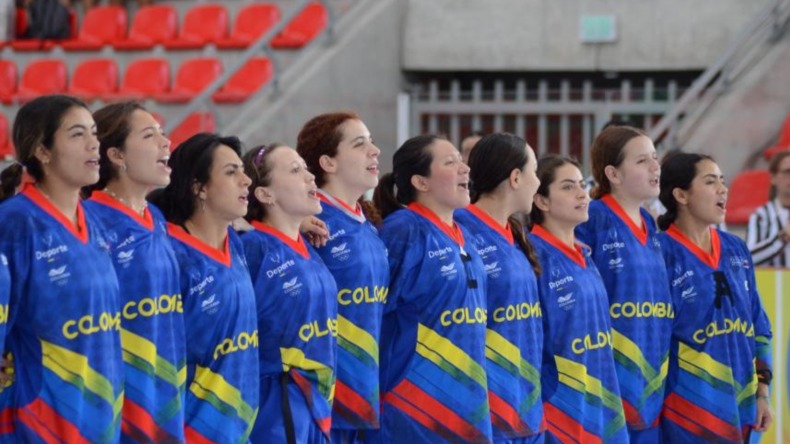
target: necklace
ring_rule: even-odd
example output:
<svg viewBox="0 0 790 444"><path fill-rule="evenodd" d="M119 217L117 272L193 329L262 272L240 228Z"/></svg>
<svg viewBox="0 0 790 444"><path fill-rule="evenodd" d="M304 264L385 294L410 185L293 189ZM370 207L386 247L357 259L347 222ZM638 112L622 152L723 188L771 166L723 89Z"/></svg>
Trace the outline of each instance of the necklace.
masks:
<svg viewBox="0 0 790 444"><path fill-rule="evenodd" d="M108 188L104 188L103 191L121 203L129 208L137 214L143 217L146 207L147 209L147 202L145 202L139 210L133 206L130 202L123 198L119 196Z"/></svg>

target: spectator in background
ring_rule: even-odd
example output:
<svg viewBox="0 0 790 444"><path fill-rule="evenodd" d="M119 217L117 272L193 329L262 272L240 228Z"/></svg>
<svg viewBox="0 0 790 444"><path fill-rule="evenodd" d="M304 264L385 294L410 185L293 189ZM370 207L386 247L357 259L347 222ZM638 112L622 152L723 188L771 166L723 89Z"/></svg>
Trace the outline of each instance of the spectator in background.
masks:
<svg viewBox="0 0 790 444"><path fill-rule="evenodd" d="M476 143L484 136L484 133L480 131L474 131L473 133L463 138L460 145L460 149L462 157L464 163L468 163L469 156Z"/></svg>
<svg viewBox="0 0 790 444"><path fill-rule="evenodd" d="M790 151L783 151L773 156L768 167L771 175L771 185L770 200L764 205L760 207L750 216L747 229L747 244L755 265L782 267L789 267L790 261Z"/></svg>

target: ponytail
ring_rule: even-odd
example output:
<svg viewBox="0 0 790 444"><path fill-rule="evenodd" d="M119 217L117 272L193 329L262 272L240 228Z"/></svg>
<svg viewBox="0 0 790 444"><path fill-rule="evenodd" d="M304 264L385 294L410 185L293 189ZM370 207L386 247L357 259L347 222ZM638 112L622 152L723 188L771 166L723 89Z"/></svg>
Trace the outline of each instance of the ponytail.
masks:
<svg viewBox="0 0 790 444"><path fill-rule="evenodd" d="M378 210L382 220L399 209L403 208L403 206L396 198L394 173L388 173L380 178L378 186L375 189L373 199L373 203Z"/></svg>
<svg viewBox="0 0 790 444"><path fill-rule="evenodd" d="M4 201L9 198L15 195L17 189L21 183L24 171L23 167L20 163L15 162L3 170L0 174L0 202Z"/></svg>
<svg viewBox="0 0 790 444"><path fill-rule="evenodd" d="M363 195L358 201L362 212L369 221L375 226L379 226L382 222L383 218L380 212L376 206L372 201L365 200Z"/></svg>
<svg viewBox="0 0 790 444"><path fill-rule="evenodd" d="M525 227L521 220L514 216L510 216L508 219L509 226L514 239L517 243L527 258L536 276L540 276L542 272L542 267L539 261L535 250L532 244L527 238L525 234Z"/></svg>
<svg viewBox="0 0 790 444"><path fill-rule="evenodd" d="M657 225L661 231L666 231L669 227L677 218L677 208L671 209L673 210L667 209L666 213L658 216L657 221Z"/></svg>

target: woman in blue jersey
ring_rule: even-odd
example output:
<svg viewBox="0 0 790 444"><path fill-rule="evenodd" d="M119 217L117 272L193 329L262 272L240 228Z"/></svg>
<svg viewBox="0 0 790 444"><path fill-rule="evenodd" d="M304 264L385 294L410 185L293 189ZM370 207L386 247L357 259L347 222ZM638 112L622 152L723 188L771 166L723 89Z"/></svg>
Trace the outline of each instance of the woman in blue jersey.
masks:
<svg viewBox="0 0 790 444"><path fill-rule="evenodd" d="M764 432L770 426L773 416L768 400L768 387L772 379L770 347L771 325L761 305L756 286L753 263L747 247L741 239L711 227L724 221L728 189L718 165L708 156L694 153L677 153L666 158L662 165L660 200L668 211L659 218L658 225L664 232L660 236L676 317L671 340L669 371L662 420L662 434L665 442L705 442L732 443L749 442L750 431Z"/></svg>
<svg viewBox="0 0 790 444"><path fill-rule="evenodd" d="M335 386L337 319L336 286L333 278L316 251L308 246L298 231L301 223L306 217L320 213L321 207L314 178L297 152L290 147L275 144L251 149L244 157L245 170L251 178L249 211L246 217L254 228L242 236L256 294L260 343L260 393L261 411L252 433L253 443L328 443L330 438L332 403Z"/></svg>
<svg viewBox="0 0 790 444"><path fill-rule="evenodd" d="M591 150L592 173L597 185L592 192L593 199L589 206L589 220L576 228L577 238L591 248L591 256L601 275L608 294L612 331L612 342L619 385L631 444L660 442L658 420L663 400L669 350L669 342L674 315L665 268L654 220L641 204L658 197L660 168L652 141L641 130L627 126L612 126L603 130L594 140Z"/></svg>
<svg viewBox="0 0 790 444"><path fill-rule="evenodd" d="M472 182L471 205L455 212L456 220L472 234L470 239L483 261L487 277L487 300L488 312L486 346L488 390L494 442L509 443L530 443L543 442L543 420L540 377L543 344L542 311L539 301L536 276L541 270L532 246L526 238L525 229L516 215L531 211L534 195L540 183L536 175L537 162L532 148L520 137L506 133L495 133L485 136L477 142L469 157L470 177Z"/></svg>
<svg viewBox="0 0 790 444"><path fill-rule="evenodd" d="M379 357L378 348L382 313L387 297L389 281L389 269L385 247L376 230L365 215L370 206L364 207L358 202L364 193L374 188L378 182L379 148L374 144L369 130L356 114L347 111L317 115L305 124L297 137L297 152L304 158L308 168L314 174L322 209L320 217L327 225L330 231L328 243L317 250L334 277L337 285L338 320L337 327L338 339L337 376L332 418L332 442L342 444L362 441L367 430L379 428Z"/></svg>
<svg viewBox="0 0 790 444"><path fill-rule="evenodd" d="M577 243L574 232L578 225L587 221L589 197L585 189L586 184L577 161L552 155L538 161L538 174L541 184L535 197L531 217L534 224L529 238L537 250L543 272L537 281L543 313L543 363L541 374L544 414L548 427L546 442L611 443L627 443L628 439L613 355L611 327L606 289L587 248Z"/></svg>
<svg viewBox="0 0 790 444"><path fill-rule="evenodd" d="M122 415L121 442L184 442L183 402L186 364L182 303L178 264L167 234L165 219L153 205L147 205L146 196L152 188L166 186L170 181L169 155L170 141L165 137L159 124L146 109L133 101L107 105L94 113L100 144L100 181L89 188L90 199L85 205L95 211L103 221L121 291L121 344L124 352L125 374L125 395Z"/></svg>
<svg viewBox="0 0 790 444"><path fill-rule="evenodd" d="M11 280L6 351L12 353L16 379L4 403L13 419L13 430L9 438L12 442L117 442L119 438L123 384L123 365L120 341L120 299L118 283L109 253L109 247L96 214L80 202L80 189L99 181L99 147L94 120L83 102L69 96L42 96L21 107L14 122L13 136L18 162L4 178L2 199L8 198L0 207L0 252L7 257ZM23 167L35 181L24 186L20 193L12 197L8 194L21 179Z"/></svg>
<svg viewBox="0 0 790 444"><path fill-rule="evenodd" d="M249 179L245 174L240 157L240 141L235 137L222 137L216 134L200 133L189 138L172 152L167 165L172 168L171 183L148 198L161 210L168 222L167 228L180 269L180 284L186 347L186 396L184 409L185 437L188 443L247 443L258 411L258 338L254 291L251 283L241 241L230 227L232 221L246 214Z"/></svg>
<svg viewBox="0 0 790 444"><path fill-rule="evenodd" d="M485 367L486 305L485 293L486 277L481 259L470 242L471 236L455 223L452 212L469 204L469 169L463 162L457 149L447 139L425 134L409 139L393 155L393 172L383 176L373 198L384 217L380 235L388 249L391 279L382 325L380 353L382 411L380 431L371 434L372 441L389 443L458 442L490 442L492 438Z"/></svg>

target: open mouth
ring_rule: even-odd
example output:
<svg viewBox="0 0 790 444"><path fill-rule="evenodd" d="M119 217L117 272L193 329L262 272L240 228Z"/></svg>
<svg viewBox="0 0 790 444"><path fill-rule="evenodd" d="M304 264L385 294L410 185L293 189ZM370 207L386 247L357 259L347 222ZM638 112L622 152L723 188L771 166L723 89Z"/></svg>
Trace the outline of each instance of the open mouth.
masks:
<svg viewBox="0 0 790 444"><path fill-rule="evenodd" d="M99 167L99 160L98 158L94 158L87 161L86 164L89 166L97 168Z"/></svg>
<svg viewBox="0 0 790 444"><path fill-rule="evenodd" d="M470 183L468 182L462 182L458 184L458 188L459 187L467 191L469 191L469 187Z"/></svg>
<svg viewBox="0 0 790 444"><path fill-rule="evenodd" d="M165 156L157 160L157 164L161 165L165 167L168 167L169 156Z"/></svg>
<svg viewBox="0 0 790 444"><path fill-rule="evenodd" d="M378 164L375 164L368 167L367 166L367 171L371 173L371 174L378 175L379 171Z"/></svg>
<svg viewBox="0 0 790 444"><path fill-rule="evenodd" d="M722 210L726 210L726 201L722 200L716 203L716 206Z"/></svg>
<svg viewBox="0 0 790 444"><path fill-rule="evenodd" d="M317 189L313 189L313 190L308 191L308 197L312 199L318 199L318 194Z"/></svg>

